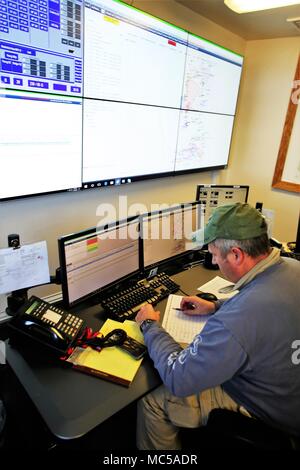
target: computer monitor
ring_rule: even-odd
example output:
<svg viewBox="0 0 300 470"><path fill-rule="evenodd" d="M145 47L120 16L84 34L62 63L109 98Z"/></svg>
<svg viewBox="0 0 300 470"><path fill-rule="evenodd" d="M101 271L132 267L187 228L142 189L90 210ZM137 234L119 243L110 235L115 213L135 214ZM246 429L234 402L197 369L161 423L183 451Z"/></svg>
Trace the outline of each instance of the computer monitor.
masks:
<svg viewBox="0 0 300 470"><path fill-rule="evenodd" d="M141 215L141 241L142 245L141 252L142 252L141 261L142 265L140 269L147 270L180 256L195 249L196 245L191 240L191 233L201 228L201 216L202 208L199 202L192 202L146 214Z"/></svg>
<svg viewBox="0 0 300 470"><path fill-rule="evenodd" d="M107 289L139 273L139 217L134 217L123 221L119 221L99 228L98 227L64 236L58 240L62 281L63 303L67 308L88 298L102 293Z"/></svg>
<svg viewBox="0 0 300 470"><path fill-rule="evenodd" d="M227 204L233 204L239 202L243 203L247 202L249 189L249 186L245 185L225 185L203 184L198 184L196 192L196 200L199 201L203 208L204 216L204 223L206 224L210 216L215 209L220 206Z"/></svg>

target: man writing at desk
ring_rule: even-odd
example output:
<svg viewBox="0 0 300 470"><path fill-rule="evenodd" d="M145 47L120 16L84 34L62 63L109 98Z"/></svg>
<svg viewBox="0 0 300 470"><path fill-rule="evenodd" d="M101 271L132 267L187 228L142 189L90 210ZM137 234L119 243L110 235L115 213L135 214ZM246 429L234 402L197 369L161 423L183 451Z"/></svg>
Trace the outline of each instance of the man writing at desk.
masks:
<svg viewBox="0 0 300 470"><path fill-rule="evenodd" d="M193 428L206 424L210 410L217 408L225 408L254 416L291 434L300 435L300 365L293 360L293 343L300 338L300 263L292 259L281 259L279 250L270 248L267 232L267 225L261 213L247 204L237 203L216 208L204 230L204 241L224 276L234 284L234 288L239 290L238 294L225 301L210 302L196 297L184 297L180 307L189 315L212 314L201 333L196 335L190 346L183 350L158 323L160 314L149 305L142 307L136 318L142 329L148 350L164 384L138 402L137 444L139 449L181 449L178 434L179 427Z"/></svg>

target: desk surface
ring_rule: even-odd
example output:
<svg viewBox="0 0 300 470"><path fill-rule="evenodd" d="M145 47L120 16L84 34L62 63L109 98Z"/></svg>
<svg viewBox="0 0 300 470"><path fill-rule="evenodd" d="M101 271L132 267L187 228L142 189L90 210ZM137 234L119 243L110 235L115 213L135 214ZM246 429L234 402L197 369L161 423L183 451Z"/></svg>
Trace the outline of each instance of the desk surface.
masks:
<svg viewBox="0 0 300 470"><path fill-rule="evenodd" d="M81 437L116 413L158 386L161 382L150 358L145 358L134 380L129 388L53 364L37 363L28 362L19 352L7 344L7 361L38 410L51 432L60 439L71 439ZM199 267L196 267L173 276L174 280L178 283L183 291L191 295L196 293L198 287L213 278L218 273ZM88 308L80 312L80 316L85 319L88 325L94 329L99 329L104 319L100 306L96 305ZM157 307L163 314L166 303L165 299Z"/></svg>

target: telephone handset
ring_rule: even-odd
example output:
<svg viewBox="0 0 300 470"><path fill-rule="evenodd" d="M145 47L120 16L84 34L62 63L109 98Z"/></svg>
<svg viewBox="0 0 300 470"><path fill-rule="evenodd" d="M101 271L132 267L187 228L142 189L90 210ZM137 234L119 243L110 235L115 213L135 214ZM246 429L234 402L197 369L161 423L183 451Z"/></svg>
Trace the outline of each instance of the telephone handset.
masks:
<svg viewBox="0 0 300 470"><path fill-rule="evenodd" d="M10 320L9 325L13 334L14 339L26 338L34 341L61 355L66 354L68 350L84 329L84 321L76 316L41 299L35 296L31 296L24 306L18 311L17 315Z"/></svg>

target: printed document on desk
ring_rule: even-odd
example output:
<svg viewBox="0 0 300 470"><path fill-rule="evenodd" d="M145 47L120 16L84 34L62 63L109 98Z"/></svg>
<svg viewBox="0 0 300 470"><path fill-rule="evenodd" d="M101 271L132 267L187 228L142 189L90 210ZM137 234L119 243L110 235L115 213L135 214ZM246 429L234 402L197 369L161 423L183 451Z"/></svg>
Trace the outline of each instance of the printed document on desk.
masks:
<svg viewBox="0 0 300 470"><path fill-rule="evenodd" d="M226 290L226 287L232 286L232 282L229 281L219 276L215 276L212 280L199 287L198 290L204 292L208 292L214 294L219 299L227 299L237 294L239 290L235 290L230 292L221 292L219 291L223 289Z"/></svg>
<svg viewBox="0 0 300 470"><path fill-rule="evenodd" d="M180 308L180 303L183 296L174 295L170 295L167 304L163 320L162 325L169 334L178 342L182 344L190 344L194 338L197 333L201 332L209 316L204 315L196 316L189 316L178 310L176 310Z"/></svg>

